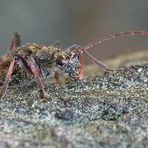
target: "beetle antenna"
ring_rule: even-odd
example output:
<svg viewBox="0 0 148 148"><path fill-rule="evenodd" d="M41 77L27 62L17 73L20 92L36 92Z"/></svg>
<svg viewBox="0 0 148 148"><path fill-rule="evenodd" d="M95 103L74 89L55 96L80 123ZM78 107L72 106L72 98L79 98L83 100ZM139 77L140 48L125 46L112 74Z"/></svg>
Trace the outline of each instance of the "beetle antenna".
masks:
<svg viewBox="0 0 148 148"><path fill-rule="evenodd" d="M92 47L96 45L100 44L105 41L117 38L118 37L125 35L131 35L129 36L136 35L148 35L148 32L146 31L131 31L129 32L121 32L109 35L102 38L100 38L88 44L88 45L82 48L85 50L87 50Z"/></svg>

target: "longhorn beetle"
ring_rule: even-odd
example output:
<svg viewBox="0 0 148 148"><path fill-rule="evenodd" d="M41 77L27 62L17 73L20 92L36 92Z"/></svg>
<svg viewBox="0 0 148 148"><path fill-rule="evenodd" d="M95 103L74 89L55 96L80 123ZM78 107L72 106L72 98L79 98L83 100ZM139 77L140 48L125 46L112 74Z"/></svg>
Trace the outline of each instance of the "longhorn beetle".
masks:
<svg viewBox="0 0 148 148"><path fill-rule="evenodd" d="M3 86L0 94L0 98L3 98L5 95L12 75L15 70L15 73L27 73L34 77L36 81L40 96L40 98L47 98L47 96L44 90L44 86L40 77L47 76L47 69L52 67L55 72L55 78L58 82L59 77L58 72L58 70L62 70L64 73L68 73L70 79L75 81L83 78L83 71L84 67L83 60L83 54L84 54L95 64L101 69L104 71L113 71L113 69L108 67L89 53L88 50L89 49L94 46L100 44L105 41L116 38L120 36L127 35L148 35L148 32L144 31L132 31L130 32L121 32L109 35L102 38L100 38L92 42L87 45L82 47L78 45L73 45L66 49L65 51L59 48L52 46L46 46L33 43L20 46L20 36L16 33L15 33L10 45L9 50L0 60L0 69L3 70L8 69L5 80L1 82Z"/></svg>

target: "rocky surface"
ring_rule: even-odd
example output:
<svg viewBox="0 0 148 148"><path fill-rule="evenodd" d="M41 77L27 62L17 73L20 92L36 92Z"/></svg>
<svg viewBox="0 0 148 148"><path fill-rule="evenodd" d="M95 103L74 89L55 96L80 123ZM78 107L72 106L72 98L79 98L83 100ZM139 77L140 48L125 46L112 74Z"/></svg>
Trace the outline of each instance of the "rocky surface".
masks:
<svg viewBox="0 0 148 148"><path fill-rule="evenodd" d="M101 75L94 77L89 77L79 82L59 85L55 84L46 84L45 89L49 96L48 100L39 100L36 85L24 86L20 87L16 86L8 89L7 94L0 102L0 147L42 147L75 148L109 147L114 148L119 147L123 148L128 147L144 148L148 147L148 64L143 64L134 66L124 67L119 70L110 73L106 72Z"/></svg>
<svg viewBox="0 0 148 148"><path fill-rule="evenodd" d="M148 64L126 67L119 71L115 71L110 73L106 72L102 75L85 79L78 83L60 84L61 85L49 83L45 85L45 89L49 96L48 100L39 100L36 85L24 86L20 87L16 86L8 89L7 94L0 102L0 147L43 147L74 148L89 147L87 148L98 147L132 147L143 148L148 147Z"/></svg>

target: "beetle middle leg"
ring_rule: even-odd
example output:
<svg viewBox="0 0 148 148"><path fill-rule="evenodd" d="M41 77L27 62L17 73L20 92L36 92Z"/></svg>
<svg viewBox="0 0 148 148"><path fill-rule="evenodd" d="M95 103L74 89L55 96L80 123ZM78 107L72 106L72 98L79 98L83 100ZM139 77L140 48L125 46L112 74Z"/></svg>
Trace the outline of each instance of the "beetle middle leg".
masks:
<svg viewBox="0 0 148 148"><path fill-rule="evenodd" d="M35 65L37 64L34 64L34 60L32 56L27 56L26 63L27 61L28 65L30 68L34 76L37 83L37 86L39 90L40 96L39 94L40 98L44 98L47 99L47 95L44 90L44 86L41 80L39 73L39 71Z"/></svg>

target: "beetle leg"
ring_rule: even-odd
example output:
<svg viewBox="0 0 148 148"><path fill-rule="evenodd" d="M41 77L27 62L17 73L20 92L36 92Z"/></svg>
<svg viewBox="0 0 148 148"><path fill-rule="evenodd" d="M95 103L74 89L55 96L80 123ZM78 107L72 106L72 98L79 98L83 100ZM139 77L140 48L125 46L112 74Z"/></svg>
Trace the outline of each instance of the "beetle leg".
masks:
<svg viewBox="0 0 148 148"><path fill-rule="evenodd" d="M7 55L8 53L9 52L21 45L21 41L20 36L17 32L15 32L12 39L11 40L9 47L7 51L0 59L0 67L3 69L5 69L7 65L7 63L11 62L10 61L10 60Z"/></svg>
<svg viewBox="0 0 148 148"><path fill-rule="evenodd" d="M58 71L58 69L54 69L54 78L57 84L61 84L62 83L60 79L59 69Z"/></svg>
<svg viewBox="0 0 148 148"><path fill-rule="evenodd" d="M14 56L10 64L6 77L5 81L4 81L2 89L0 95L1 100L2 99L6 93L9 83L11 76L13 71L16 58L16 56Z"/></svg>
<svg viewBox="0 0 148 148"><path fill-rule="evenodd" d="M44 90L44 86L39 75L39 72L36 66L35 67L36 64L34 62L34 58L32 56L28 56L26 61L28 64L34 76L37 83L38 89L39 89L40 97L41 98L47 98L47 96Z"/></svg>
<svg viewBox="0 0 148 148"><path fill-rule="evenodd" d="M10 45L8 49L8 51L11 51L15 48L19 47L21 45L21 41L20 36L17 32L15 32L13 37L10 43Z"/></svg>

